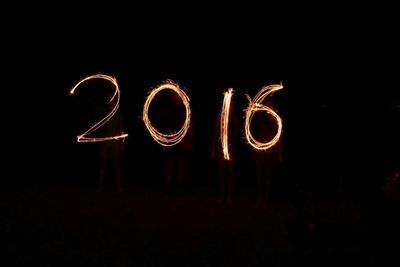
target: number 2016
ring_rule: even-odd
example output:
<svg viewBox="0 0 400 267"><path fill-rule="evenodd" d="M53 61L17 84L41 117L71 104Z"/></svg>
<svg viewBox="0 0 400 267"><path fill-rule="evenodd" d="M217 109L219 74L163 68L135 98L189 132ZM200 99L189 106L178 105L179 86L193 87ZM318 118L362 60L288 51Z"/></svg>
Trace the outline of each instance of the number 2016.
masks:
<svg viewBox="0 0 400 267"><path fill-rule="evenodd" d="M146 99L143 109L142 118L147 129L154 140L162 146L173 146L179 143L185 136L190 126L191 114L190 102L189 98L176 82L168 80L150 91ZM262 105L265 98L274 92L283 89L282 84L272 84L274 85L263 86L256 96L252 99L249 98L249 104L245 111L245 136L248 143L254 148L258 150L268 150L278 142L281 136L282 130L282 121L279 115L268 106ZM185 120L181 128L177 132L170 134L163 133L153 126L148 115L148 109L155 96L162 90L168 90L172 91L178 95L182 101L185 107ZM114 94L110 97L109 102L115 100L115 103L110 112L101 119L77 136L77 142L101 142L122 139L129 137L127 133L120 133L114 136L96 137L87 137L100 128L110 120L118 110L120 101L120 90L116 78L102 74L96 74L87 77L81 80L70 90L70 94L74 95L77 89L84 83L93 79L101 79L111 83L114 87ZM253 136L251 132L250 127L253 116L258 111L264 111L273 117L277 125L277 131L274 137L270 140L266 142L257 141ZM231 88L225 92L220 116L220 135L222 152L226 160L230 160L228 141L228 132L230 105L233 94L233 89Z"/></svg>

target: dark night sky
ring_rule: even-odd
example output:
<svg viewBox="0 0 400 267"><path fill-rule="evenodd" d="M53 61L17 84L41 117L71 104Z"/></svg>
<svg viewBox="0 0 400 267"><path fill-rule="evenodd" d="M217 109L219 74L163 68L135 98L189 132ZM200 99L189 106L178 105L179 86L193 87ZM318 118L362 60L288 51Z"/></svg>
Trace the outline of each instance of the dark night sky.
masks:
<svg viewBox="0 0 400 267"><path fill-rule="evenodd" d="M56 177L63 183L76 176L74 167L80 157L90 156L90 145L73 143L77 131L73 100L68 94L69 89L80 79L91 74L102 73L114 76L118 79L122 94L121 111L126 121L126 129L131 136L127 141L127 161L135 161L133 168L147 168L152 157L157 160L163 149L152 141L141 120L141 109L149 89L168 79L172 79L184 87L191 100L196 133L195 157L201 166L206 166L216 116L222 100L222 92L229 87L235 87L235 100L243 110L247 103L245 93L254 96L263 84L282 82L286 89L274 95L278 111L284 119L284 146L290 168L309 173L317 162L319 172L356 173L367 163L378 176L386 175L387 169L397 163L400 94L391 86L392 72L388 67L394 56L392 52L394 19L386 9L372 4L352 5L335 3L315 5L302 3L290 4L285 1L254 3L247 1L231 1L227 4L210 1L144 1L140 3L121 1L93 1L73 3L69 1L62 4L42 4L32 9L27 7L19 13L27 21L14 32L24 65L18 66L28 73L28 78L15 80L17 98L23 111L11 125L18 130L20 151L12 153L19 163L24 162L32 173L42 173L44 184ZM249 148L243 143L244 167ZM135 155L143 155L141 159L134 160Z"/></svg>
<svg viewBox="0 0 400 267"><path fill-rule="evenodd" d="M176 266L180 263L185 266L284 266L289 265L334 266L347 262L351 265L382 265L398 263L399 217L399 185L393 178L394 168L400 168L400 92L397 80L398 40L398 9L381 3L326 1L316 4L303 2L232 0L228 2L201 0L164 1L160 0L129 1L82 0L78 1L15 2L11 11L2 4L3 121L2 166L0 193L0 234L3 254L0 265L42 266ZM285 88L273 95L274 109L283 119L283 163L274 166L272 175L257 176L257 158L244 138L243 117L240 123L233 189L233 201L218 202L221 177L216 160L210 158L217 116L220 110L224 91L231 87L235 89L233 100L242 117L248 104L246 94L253 98L263 85L281 82ZM177 81L191 99L193 148L186 157L186 170L183 186L177 182L166 186L166 162L178 147L164 148L152 140L142 121L142 108L149 90L167 79ZM110 87L100 82L81 87L73 97L68 93L81 78L100 73L117 77L121 91L120 111L128 134L121 159L123 191L118 191L117 175L109 171L106 176L104 192L99 193L99 143L77 143L75 137L105 112L105 96ZM165 127L178 124L178 119L169 115L180 111L165 104L172 100L161 93L156 106L150 113L155 124ZM162 123L156 119L170 117Z"/></svg>

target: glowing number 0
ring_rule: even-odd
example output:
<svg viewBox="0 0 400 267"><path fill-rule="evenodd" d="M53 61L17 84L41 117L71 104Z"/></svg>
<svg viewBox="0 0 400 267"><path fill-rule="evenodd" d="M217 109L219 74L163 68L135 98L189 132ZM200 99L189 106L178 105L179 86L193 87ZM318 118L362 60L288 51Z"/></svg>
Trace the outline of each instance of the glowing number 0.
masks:
<svg viewBox="0 0 400 267"><path fill-rule="evenodd" d="M120 91L116 79L110 76L102 74L95 74L97 75L92 75L83 79L74 86L70 91L70 95L73 95L76 89L83 83L89 80L94 79L103 79L108 81L112 83L115 87L115 91L113 95L110 99L110 103L116 96L117 98L116 104L113 109L102 119L96 123L83 133L77 136L77 142L97 142L104 141L121 139L126 137L129 135L123 133L119 135L115 136L96 138L90 138L86 136L103 126L106 122L110 120L113 115L115 114L119 107L120 95Z"/></svg>
<svg viewBox="0 0 400 267"><path fill-rule="evenodd" d="M245 135L248 142L253 147L258 150L266 150L270 148L275 145L278 141L281 135L282 129L282 121L279 115L270 108L262 104L265 98L270 94L276 91L283 89L283 87L280 83L280 85L274 85L264 86L260 91L254 98L252 101L249 97L249 105L246 110L245 125ZM276 134L270 141L263 143L258 141L253 137L251 133L250 128L251 121L253 116L256 111L264 111L273 116L277 123L278 129Z"/></svg>
<svg viewBox="0 0 400 267"><path fill-rule="evenodd" d="M146 100L144 105L143 112L143 120L146 127L155 141L163 146L174 146L182 140L186 134L190 125L191 111L188 96L184 92L177 84L172 81L167 81L157 87L151 91ZM148 110L150 105L156 94L163 90L171 90L177 93L182 100L185 107L186 112L186 116L184 124L178 132L171 134L165 134L160 132L152 125L148 116Z"/></svg>
<svg viewBox="0 0 400 267"><path fill-rule="evenodd" d="M230 160L229 150L228 145L228 132L229 126L228 128L229 118L230 106L231 100L233 93L233 89L231 88L226 92L224 93L224 97L222 109L220 119L220 134L221 142L224 158L226 160Z"/></svg>

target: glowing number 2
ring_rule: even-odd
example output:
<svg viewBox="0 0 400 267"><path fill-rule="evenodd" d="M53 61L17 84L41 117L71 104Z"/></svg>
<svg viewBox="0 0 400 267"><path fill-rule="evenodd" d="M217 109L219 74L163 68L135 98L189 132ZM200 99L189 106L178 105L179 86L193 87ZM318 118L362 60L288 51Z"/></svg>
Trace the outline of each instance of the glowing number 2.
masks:
<svg viewBox="0 0 400 267"><path fill-rule="evenodd" d="M172 81L167 81L157 87L151 91L146 100L144 105L143 112L143 120L147 129L155 141L163 146L173 146L180 142L185 136L190 126L191 111L188 96L184 92L177 84ZM148 110L150 105L156 94L163 90L171 90L177 93L182 100L185 107L186 113L185 121L183 125L179 131L175 133L171 134L165 134L160 132L152 125L148 116Z"/></svg>
<svg viewBox="0 0 400 267"><path fill-rule="evenodd" d="M281 135L282 129L282 121L279 115L269 107L263 105L262 103L267 96L272 93L279 90L283 89L283 86L280 84L276 84L274 85L264 86L260 91L254 98L252 101L249 97L249 105L246 110L245 121L245 135L248 142L253 147L258 150L267 150L276 144L279 140ZM258 141L253 137L251 133L250 128L251 121L253 116L256 111L264 111L273 116L277 123L278 129L276 134L270 141L263 143Z"/></svg>
<svg viewBox="0 0 400 267"><path fill-rule="evenodd" d="M221 142L224 158L226 160L230 160L229 150L228 145L228 131L229 127L228 126L229 120L229 116L231 100L233 93L233 89L231 88L226 92L224 93L224 97L221 114L220 119L220 134Z"/></svg>
<svg viewBox="0 0 400 267"><path fill-rule="evenodd" d="M73 95L76 89L83 83L89 80L94 79L103 79L108 81L112 83L115 87L115 91L113 95L110 99L110 103L116 96L117 98L116 103L112 110L102 119L96 123L87 130L81 134L77 136L77 142L96 142L112 140L123 139L129 135L123 133L119 135L106 137L96 138L90 138L86 136L103 126L107 121L109 121L119 108L120 92L116 79L110 76L102 74L95 74L97 75L92 75L83 79L76 84L70 91L70 95Z"/></svg>

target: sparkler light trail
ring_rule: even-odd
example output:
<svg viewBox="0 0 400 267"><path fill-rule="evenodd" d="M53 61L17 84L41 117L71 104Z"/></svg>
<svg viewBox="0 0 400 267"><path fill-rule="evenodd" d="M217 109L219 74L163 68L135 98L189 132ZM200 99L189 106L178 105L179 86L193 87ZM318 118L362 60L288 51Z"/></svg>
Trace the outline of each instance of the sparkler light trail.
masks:
<svg viewBox="0 0 400 267"><path fill-rule="evenodd" d="M87 137L87 136L101 127L108 121L112 118L112 117L117 111L119 107L120 96L120 92L118 84L115 78L107 75L101 74L95 74L97 75L92 75L85 78L78 82L70 91L70 95L74 94L76 89L83 83L92 79L103 79L108 81L112 83L115 87L115 91L113 95L108 102L111 102L116 96L116 103L112 110L102 119L96 123L83 133L77 136L77 142L97 142L113 140L121 139L125 138L129 135L124 133L119 135L106 137L93 138Z"/></svg>
<svg viewBox="0 0 400 267"><path fill-rule="evenodd" d="M262 103L266 97L276 91L283 89L282 84L275 84L262 87L259 93L255 96L252 101L249 96L247 96L249 100L249 105L246 110L245 121L245 135L248 142L253 147L258 150L267 150L276 144L280 138L282 131L282 121L279 115L274 111L270 108L262 104ZM258 141L252 136L250 128L252 117L256 111L264 111L273 116L277 123L278 129L276 135L269 141L264 143Z"/></svg>
<svg viewBox="0 0 400 267"><path fill-rule="evenodd" d="M229 123L229 118L231 99L233 94L233 90L231 87L230 89L224 93L224 97L220 118L220 134L221 142L224 158L226 160L230 160L229 149L228 137Z"/></svg>
<svg viewBox="0 0 400 267"><path fill-rule="evenodd" d="M163 146L173 146L179 143L185 136L190 126L191 112L190 105L190 101L188 97L182 89L174 81L168 80L151 91L148 96L145 102L143 110L143 120L146 127L155 141ZM178 94L182 101L185 107L186 113L184 124L178 132L170 134L160 133L151 123L148 114L149 107L156 94L163 90L171 90Z"/></svg>

